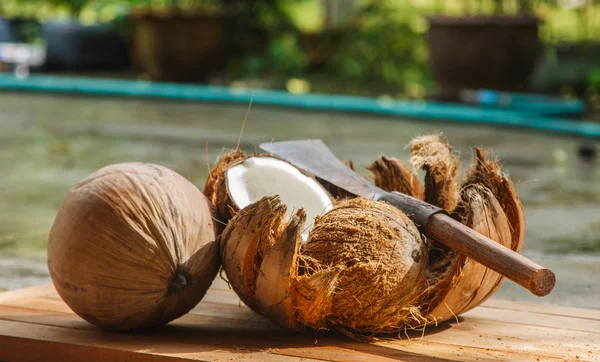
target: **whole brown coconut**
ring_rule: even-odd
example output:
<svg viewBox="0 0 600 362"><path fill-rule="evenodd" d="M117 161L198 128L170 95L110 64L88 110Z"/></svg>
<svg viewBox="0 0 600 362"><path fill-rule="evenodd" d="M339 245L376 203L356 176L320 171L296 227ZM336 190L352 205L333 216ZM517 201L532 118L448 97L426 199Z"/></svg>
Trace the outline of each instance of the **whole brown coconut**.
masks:
<svg viewBox="0 0 600 362"><path fill-rule="evenodd" d="M102 168L78 183L70 190L60 208L49 236L48 264L51 277L60 296L74 312L89 322L103 328L121 330L163 325L187 312L199 302L217 274L220 264L211 204L195 186L174 171L157 165L137 163L125 163Z"/></svg>
<svg viewBox="0 0 600 362"><path fill-rule="evenodd" d="M426 248L416 227L402 212L385 203L358 199L341 202L331 211L315 219L314 227L308 236L308 241L302 246L301 234L306 216L301 209L288 222L284 217L286 209L277 196L269 196L246 207L231 219L220 239L223 267L232 287L244 302L258 313L267 317L283 327L296 329L303 325L318 329L335 329L352 336L396 331L419 320L417 302L424 287L426 259Z"/></svg>

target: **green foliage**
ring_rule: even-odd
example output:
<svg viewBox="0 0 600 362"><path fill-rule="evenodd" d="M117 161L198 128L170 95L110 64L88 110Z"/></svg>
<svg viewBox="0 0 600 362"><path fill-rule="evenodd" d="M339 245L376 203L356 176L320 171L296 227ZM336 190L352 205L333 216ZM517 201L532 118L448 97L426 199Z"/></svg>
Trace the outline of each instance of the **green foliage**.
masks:
<svg viewBox="0 0 600 362"><path fill-rule="evenodd" d="M43 10L52 12L65 13L75 17L79 16L84 8L92 3L96 3L98 1L84 0L12 0L14 1L7 0L7 3L12 3L18 7L32 8L36 8L41 11Z"/></svg>
<svg viewBox="0 0 600 362"><path fill-rule="evenodd" d="M491 15L532 14L541 19L540 36L545 45L552 46L565 42L587 42L600 40L600 0L594 0L569 8L563 6L568 2L556 0L343 0L341 21L334 22L330 18L330 9L325 6L326 0L0 0L4 12L9 15L34 16L38 18L74 17L83 23L111 22L127 14L132 7L147 7L156 9L171 7L183 9L217 8L231 10L238 16L228 28L232 46L247 56L232 63L231 74L235 78L302 77L308 76L335 79L343 82L380 83L406 90L410 93L420 94L423 85L427 86L431 81L425 35L428 28L427 16L432 14L457 15ZM588 78L596 85L600 76L597 71ZM311 40L307 41L306 34L311 34Z"/></svg>
<svg viewBox="0 0 600 362"><path fill-rule="evenodd" d="M595 90L596 92L600 92L600 66L598 66L590 72L589 79L589 83L591 88Z"/></svg>
<svg viewBox="0 0 600 362"><path fill-rule="evenodd" d="M305 52L300 48L296 34L290 33L284 33L274 39L268 47L267 50L265 67L273 69L274 68L285 74L294 74L302 71L307 66L308 62Z"/></svg>
<svg viewBox="0 0 600 362"><path fill-rule="evenodd" d="M413 83L422 83L429 77L427 63L427 54L424 36L427 26L426 19L414 8L405 7L401 13L394 1L380 1L361 10L353 27L348 29L338 50L331 60L329 70L337 76L343 79L370 79L403 86Z"/></svg>

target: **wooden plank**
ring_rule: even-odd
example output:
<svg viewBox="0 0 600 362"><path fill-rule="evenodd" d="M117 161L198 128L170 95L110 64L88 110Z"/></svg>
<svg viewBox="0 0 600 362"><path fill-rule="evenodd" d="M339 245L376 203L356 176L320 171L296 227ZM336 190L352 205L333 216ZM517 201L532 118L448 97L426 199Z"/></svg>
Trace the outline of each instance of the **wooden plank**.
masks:
<svg viewBox="0 0 600 362"><path fill-rule="evenodd" d="M51 358L56 355L56 360L77 360L79 353L92 354L92 360L102 360L102 358L119 359L146 360L144 356L131 355L135 353L161 351L161 345L168 345L178 353L158 353L164 356L187 360L204 359L207 346L217 346L222 350L234 350L229 357L238 359L236 351L255 351L294 357L333 361L389 361L394 360L412 362L430 361L434 357L441 361L461 360L465 361L488 360L525 360L523 354L514 355L512 351L505 352L496 350L443 345L414 340L380 346L350 341L343 338L320 338L316 345L312 338L300 335L285 339L280 336L265 336L257 340L253 336L231 334L221 335L210 328L203 331L195 324L190 328L173 327L159 331L159 335L147 334L123 334L103 332L97 329L86 331L75 331L70 329L51 326L35 326L35 339L43 341L44 349L40 353L36 344L26 347L32 351L36 351L31 360ZM4 322L0 327L0 348L5 343L13 348L11 340L2 340ZM269 360L266 356L256 354L247 357L258 360ZM40 330L44 331L51 327L52 337L45 334L39 336ZM12 334L19 334L19 328L9 324ZM0 358L12 359L14 354L0 354ZM82 339L82 334L91 334L91 340ZM32 330L26 330L26 339L31 338ZM81 345L92 347L92 351L82 350ZM77 335L65 335L65 331L71 331ZM209 356L210 360L218 360L214 354ZM193 353L188 350L189 345L193 345ZM119 343L115 344L114 338L118 338ZM55 354L57 347L61 353ZM443 356L453 356L449 360ZM61 342L56 345L48 342Z"/></svg>
<svg viewBox="0 0 600 362"><path fill-rule="evenodd" d="M511 361L517 362L540 361L564 361L564 358L550 357L534 353L515 350L509 351L501 351L486 347L473 347L430 342L421 340L381 342L373 344L350 342L338 342L334 345L315 346L314 348L295 348L275 349L271 352L300 357L321 358L331 361L341 362L346 361L375 361L379 362L398 361ZM356 359L356 353L362 353L362 358Z"/></svg>
<svg viewBox="0 0 600 362"><path fill-rule="evenodd" d="M107 360L152 361L165 358L177 360L283 360L296 361L305 358L333 361L398 361L417 362L434 360L451 361L544 361L573 360L600 361L600 341L599 322L594 316L587 318L582 310L549 306L537 310L529 305L519 310L520 303L499 301L487 302L486 306L474 309L461 318L461 324L449 321L436 328L428 328L424 336L417 332L409 332L410 339L381 341L374 344L361 343L333 335L317 338L312 335L281 330L243 305L224 281L217 279L202 302L191 312L164 328L136 333L112 333L102 331L73 314L50 286L34 287L0 294L0 359L19 360L80 360L84 355L86 360ZM88 359L88 352L94 358Z"/></svg>
<svg viewBox="0 0 600 362"><path fill-rule="evenodd" d="M600 321L600 310L565 307L553 305L530 303L517 302L497 299L490 299L478 308L486 308L498 309L512 311L529 312L539 314L545 314L555 316L571 317L583 319L597 320ZM242 302L229 287L226 281L219 277L217 277L202 302L209 302L243 306ZM49 285L36 286L0 293L0 304L4 304L4 300L22 300L25 295L28 299L39 296L44 296L50 299L62 300L51 285Z"/></svg>
<svg viewBox="0 0 600 362"><path fill-rule="evenodd" d="M0 304L5 304L14 301L22 301L29 300L44 296L52 293L56 293L54 288L52 284L46 284L42 285L34 286L6 291L0 293Z"/></svg>
<svg viewBox="0 0 600 362"><path fill-rule="evenodd" d="M441 357L443 353L459 352L461 356L472 356L476 359L497 357L501 360L516 353L521 352L516 359L522 359L526 356L533 358L539 356L551 359L575 358L578 354L584 360L596 360L588 356L593 350L600 355L599 345L600 338L597 334L584 332L572 331L570 335L564 335L560 329L539 327L517 328L508 323L473 318L457 325L443 325L438 328L431 328L422 340L418 333L411 333L412 340L396 341L387 346L389 356L392 350L402 351L392 358L406 357L406 353L414 360L420 360L419 350L420 346L414 342L428 343L428 350L439 351ZM197 314L184 316L171 325L196 330L204 330L237 336L244 340L252 339L252 335L259 334L286 347L296 341L309 339L307 345L312 347L314 343L309 336L279 330L262 318L258 321L249 321L242 318L237 322L231 318L223 318L218 316ZM24 309L0 307L0 319L56 326L67 328L95 330L97 329L71 314L39 315L43 312ZM348 360L348 353L342 350L333 352L326 350L327 359L333 361ZM291 351L298 351L304 347L277 349L276 353L284 353L290 355ZM347 340L342 339L338 346L348 344ZM298 352L297 357L304 357L307 352ZM352 349L363 345L352 342ZM320 342L330 342L330 338L321 338ZM377 360L388 358L380 355ZM264 344L263 348L270 347Z"/></svg>
<svg viewBox="0 0 600 362"><path fill-rule="evenodd" d="M525 327L517 328L513 325L500 322L472 319L441 332L428 334L422 340L426 342L476 348L487 348L510 355L517 352L522 356L527 356L562 359L574 359L579 355L582 360L600 361L600 349L597 348L599 339L597 334L584 332L571 332L571 335L563 335L560 330L541 327Z"/></svg>
<svg viewBox="0 0 600 362"><path fill-rule="evenodd" d="M491 303L487 302L483 306L466 313L464 316L482 317L512 323L575 330L600 333L600 319L596 320L593 311L582 309L547 306L539 305L540 311L535 310L534 305L525 305L524 310L518 310L520 303L504 301L495 301ZM257 318L239 299L232 290L226 289L227 285L222 281L214 284L203 300L191 313L204 315L208 313L217 314L224 317L243 318L237 311L245 311L247 319ZM24 301L13 298L2 304L11 306L22 307L52 311L69 312L68 308L56 294L47 293L48 298ZM586 317L585 311L590 312L591 318ZM225 304L231 306L225 308ZM225 311L230 312L225 315Z"/></svg>
<svg viewBox="0 0 600 362"><path fill-rule="evenodd" d="M586 332L600 333L600 321L571 317L555 315L543 314L532 312L516 310L511 310L491 308L476 308L462 315L464 318L475 317L491 320L495 320L510 323L517 325L527 325L543 327L557 328L563 330L585 331Z"/></svg>
<svg viewBox="0 0 600 362"><path fill-rule="evenodd" d="M490 299L481 306L484 308L490 308L517 311L525 311L540 314L544 314L556 316L574 317L576 318L596 320L600 321L600 310L577 308L543 304L518 302L494 299ZM600 299L598 302L600 308Z"/></svg>
<svg viewBox="0 0 600 362"><path fill-rule="evenodd" d="M173 332L153 334L149 333L133 334L112 333L99 331L84 331L58 327L37 325L8 321L4 321L0 326L0 360L21 361L117 361L121 360L134 361L160 361L164 360L205 361L299 361L299 358L276 355L266 350L239 347L235 348L228 347L212 339L210 344L206 342L206 338L200 338ZM306 359L311 362L316 359Z"/></svg>
<svg viewBox="0 0 600 362"><path fill-rule="evenodd" d="M53 312L68 313L72 313L71 309L60 299L55 299L45 298L45 296L41 296L41 297L22 300L12 300L6 301L0 304L8 307L23 308L44 311Z"/></svg>
<svg viewBox="0 0 600 362"><path fill-rule="evenodd" d="M476 317L470 317L457 325L451 321L439 327L427 327L426 336L438 334L439 332L447 329L468 331L479 336L484 333L495 338L505 336L529 339L534 336L536 340L542 339L546 342L566 343L575 342L586 343L600 346L600 334L588 332L561 329L554 327L516 326L512 323L508 322L490 320ZM268 320L255 314L246 307L239 307L227 305L221 306L217 304L202 302L203 308L197 307L195 311L177 320L176 324L193 325L206 325L218 320L217 324L212 325L213 328L223 328L227 326L233 329L245 329L278 330ZM38 311L32 311L25 315L21 309L5 307L0 307L0 319L12 318L14 320L14 315L21 315L20 321L43 324L45 313ZM421 338L420 333L411 333L411 338ZM83 328L81 324L73 328ZM61 309L54 312L62 313ZM81 320L83 325L89 325Z"/></svg>

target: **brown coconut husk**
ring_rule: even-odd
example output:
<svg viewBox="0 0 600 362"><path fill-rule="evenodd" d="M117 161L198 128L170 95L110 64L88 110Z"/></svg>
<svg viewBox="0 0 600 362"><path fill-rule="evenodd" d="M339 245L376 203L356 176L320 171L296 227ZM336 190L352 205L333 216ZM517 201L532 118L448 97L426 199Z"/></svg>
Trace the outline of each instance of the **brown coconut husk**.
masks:
<svg viewBox="0 0 600 362"><path fill-rule="evenodd" d="M297 258L300 241L300 234L306 217L302 209L288 222L284 221L286 206L281 203L278 196L268 196L244 208L231 219L220 238L220 246L223 268L231 286L243 302L256 312L269 318L284 328L295 329L299 326L294 319L289 298L290 285L297 272Z"/></svg>
<svg viewBox="0 0 600 362"><path fill-rule="evenodd" d="M218 219L224 224L240 210L231 200L225 192L227 191L226 186L226 172L228 168L244 160L248 157L242 150L235 150L230 152L225 153L219 161L211 171L204 186L203 191L204 195L215 205Z"/></svg>
<svg viewBox="0 0 600 362"><path fill-rule="evenodd" d="M316 329L334 328L348 335L387 333L396 331L421 318L416 305L425 280L426 248L414 223L404 214L389 204L359 198L342 203L328 213L317 219L306 244L302 247L301 255L306 261L293 285L295 316L301 323Z"/></svg>
<svg viewBox="0 0 600 362"><path fill-rule="evenodd" d="M503 277L483 265L461 255L454 256L444 274L429 279L430 285L428 290L431 294L427 296L426 315L429 322L438 322L452 318L467 311L480 304L493 294L503 281ZM479 184L475 184L464 187L458 213L464 224L485 236L507 247L511 247L511 240L510 225L506 216L500 205L490 190Z"/></svg>
<svg viewBox="0 0 600 362"><path fill-rule="evenodd" d="M72 187L61 205L49 235L48 250L48 267L56 290L71 309L85 320L102 328L120 330L161 326L186 313L200 301L216 276L220 265L216 226L213 220L213 208L209 201L195 186L182 176L162 166L138 163L126 163L103 167Z"/></svg>
<svg viewBox="0 0 600 362"><path fill-rule="evenodd" d="M425 183L425 200L454 213L453 216L461 222L497 242L518 251L522 243L524 231L524 220L522 207L515 190L507 175L503 174L498 159L488 160L486 152L479 148L475 148L473 164L461 186L459 196L456 176L459 166L458 159L444 140L438 135L417 137L411 144L411 163L415 169L422 169L426 170ZM436 323L456 317L482 303L495 292L504 280L500 275L474 261L442 245L430 240L429 244L429 259L427 269L427 287L421 302L421 312L427 317L427 323ZM376 185L390 191L407 190L402 186L414 182L402 173L397 174L402 180L388 181L389 173L380 172L381 178L375 178Z"/></svg>
<svg viewBox="0 0 600 362"><path fill-rule="evenodd" d="M286 328L296 329L306 326L316 329L336 329L354 338L433 324L456 317L482 303L501 285L504 277L434 241L418 252L424 244L414 224L401 212L388 204L357 198L338 202L333 210L316 220L307 242L303 246L300 238L305 216L300 212L289 221L282 220L286 210L277 197L266 197L236 213L220 239L224 269L232 286L242 300L254 310ZM476 148L473 166L459 189L456 179L458 159L448 144L438 135L418 137L411 144L413 168L426 170L424 193L420 183L397 161L383 160L371 168L377 185L389 191L398 191L421 197L451 212L454 217L473 229L514 250L519 250L523 237L524 218L521 205L512 185L496 160L488 160L486 153Z"/></svg>
<svg viewBox="0 0 600 362"><path fill-rule="evenodd" d="M415 138L409 143L411 155L410 163L415 171L422 170L426 170L425 183L425 193L424 200L429 203L433 204L444 209L449 212L453 211L458 202L457 192L458 188L456 177L460 164L459 159L446 141L438 134L434 134Z"/></svg>
<svg viewBox="0 0 600 362"><path fill-rule="evenodd" d="M514 186L507 174L502 172L500 161L496 158L490 158L491 151L486 151L478 147L474 148L473 162L471 167L464 182L465 185L474 184L479 184L487 187L498 200L508 219L511 227L512 241L511 248L516 251L520 251L524 237L525 227L525 220L523 208Z"/></svg>
<svg viewBox="0 0 600 362"><path fill-rule="evenodd" d="M357 199L343 202L331 211L315 220L315 225L302 249L300 233L306 217L301 210L288 222L282 219L286 209L277 196L264 198L240 211L229 223L220 239L223 267L231 285L242 301L258 313L289 329L295 329L305 326L317 329L336 329L351 336L396 331L419 319L417 303L425 281L426 248L414 224L400 211L386 203Z"/></svg>
<svg viewBox="0 0 600 362"><path fill-rule="evenodd" d="M394 191L400 192L424 201L424 189L417 177L403 162L395 158L387 158L384 154L370 164L365 166L372 174L376 185L384 190L389 192Z"/></svg>

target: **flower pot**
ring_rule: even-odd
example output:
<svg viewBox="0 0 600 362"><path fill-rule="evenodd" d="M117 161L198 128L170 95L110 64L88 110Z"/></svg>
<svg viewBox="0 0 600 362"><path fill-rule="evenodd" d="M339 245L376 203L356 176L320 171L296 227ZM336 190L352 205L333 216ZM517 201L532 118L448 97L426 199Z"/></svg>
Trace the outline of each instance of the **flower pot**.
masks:
<svg viewBox="0 0 600 362"><path fill-rule="evenodd" d="M225 68L227 59L224 30L229 17L221 14L212 14L192 12L161 11L163 12L138 11L131 14L134 21L134 29L133 40L136 65L153 80L160 81L194 82L207 80L208 76Z"/></svg>
<svg viewBox="0 0 600 362"><path fill-rule="evenodd" d="M483 16L463 17L454 17L437 16L429 18L428 44L433 75L439 86L441 97L454 97L460 89L466 88L477 89L482 88L512 91L520 91L526 89L538 58L541 53L541 45L538 35L538 19L530 16L509 16L487 17Z"/></svg>
<svg viewBox="0 0 600 362"><path fill-rule="evenodd" d="M108 24L85 26L75 22L48 22L42 26L42 35L47 47L47 67L51 69L72 70L98 70L119 69L126 68L129 64L127 47L123 38L114 27Z"/></svg>
<svg viewBox="0 0 600 362"><path fill-rule="evenodd" d="M320 70L332 56L338 51L343 39L345 33L344 29L332 29L317 33L300 33L299 38L299 42L302 49L306 52L308 59L308 66L309 70Z"/></svg>

